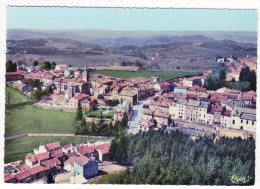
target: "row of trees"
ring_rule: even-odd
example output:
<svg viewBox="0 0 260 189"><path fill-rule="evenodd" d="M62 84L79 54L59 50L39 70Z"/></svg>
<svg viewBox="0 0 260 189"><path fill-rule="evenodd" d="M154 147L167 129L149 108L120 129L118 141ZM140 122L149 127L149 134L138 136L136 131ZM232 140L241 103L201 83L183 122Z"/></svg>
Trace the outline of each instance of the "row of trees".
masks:
<svg viewBox="0 0 260 189"><path fill-rule="evenodd" d="M33 64L34 67L38 66L42 69L46 70L55 69L56 65L56 63L54 62L50 63L52 62L46 61L42 63L39 63L39 62L35 60L33 63Z"/></svg>
<svg viewBox="0 0 260 189"><path fill-rule="evenodd" d="M233 81L225 81L226 77L226 74L225 69L222 69L218 77L214 75L212 75L208 78L207 83L205 86L208 90L216 90L222 87L226 87L228 88L235 89L243 91L247 91L252 90L256 91L256 74L254 70L250 71L249 67L245 67L244 69L243 67L240 73L239 81L235 81L234 77L232 80Z"/></svg>
<svg viewBox="0 0 260 189"><path fill-rule="evenodd" d="M154 131L127 136L122 136L112 141L110 151L112 160L119 162L127 162L133 165L133 169L128 169L120 173L101 177L98 183L121 184L159 184L182 185L232 185L236 184L241 185L250 185L254 184L255 168L255 141L253 137L243 140L240 138L229 138L223 137L216 141L209 137L202 137L194 141L190 137L177 130L172 132ZM247 178L245 182L234 182L233 177L242 178Z"/></svg>
<svg viewBox="0 0 260 189"><path fill-rule="evenodd" d="M76 113L73 126L74 128L74 134L79 135L85 135L104 136L119 136L125 134L127 128L128 118L128 117L125 113L122 120L123 121L116 121L114 125L113 125L111 121L109 124L104 121L103 119L102 112L101 113L99 121L96 124L93 120L90 124L87 124L83 114L82 111L82 107L83 106L79 105Z"/></svg>
<svg viewBox="0 0 260 189"><path fill-rule="evenodd" d="M15 63L10 60L9 59L6 63L6 72L16 72L17 71L17 67L16 63Z"/></svg>
<svg viewBox="0 0 260 189"><path fill-rule="evenodd" d="M37 87L37 88L32 90L30 94L30 97L33 102L35 102L39 101L42 97L47 95L51 93L52 93L52 88L50 87L48 87L44 89L41 88L43 87Z"/></svg>

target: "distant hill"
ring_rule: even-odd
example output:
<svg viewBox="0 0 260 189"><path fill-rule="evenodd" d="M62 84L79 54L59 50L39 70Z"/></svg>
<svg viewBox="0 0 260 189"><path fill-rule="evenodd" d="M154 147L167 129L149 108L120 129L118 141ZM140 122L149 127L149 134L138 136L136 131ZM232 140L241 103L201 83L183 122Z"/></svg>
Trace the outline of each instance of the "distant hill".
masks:
<svg viewBox="0 0 260 189"><path fill-rule="evenodd" d="M226 50L237 51L248 50L248 49L252 50L256 50L257 46L255 44L247 43L240 43L230 40L218 40L220 41L215 40L214 41L210 41L202 43L200 46L205 48L217 50L221 50L219 49Z"/></svg>
<svg viewBox="0 0 260 189"><path fill-rule="evenodd" d="M144 46L156 44L165 44L177 42L205 42L215 40L231 40L242 43L257 43L257 32L237 32L215 31L212 32L208 31L117 31L95 30L37 30L15 29L10 29L7 33L7 39L11 39L20 40L24 39L53 38L57 38L70 39L86 43L95 44L105 47L117 47L129 45L140 46Z"/></svg>

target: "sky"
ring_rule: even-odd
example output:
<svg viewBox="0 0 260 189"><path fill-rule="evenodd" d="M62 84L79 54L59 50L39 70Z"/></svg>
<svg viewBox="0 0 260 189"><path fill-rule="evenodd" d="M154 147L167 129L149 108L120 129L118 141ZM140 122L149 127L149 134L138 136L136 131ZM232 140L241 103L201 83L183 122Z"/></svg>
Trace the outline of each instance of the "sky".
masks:
<svg viewBox="0 0 260 189"><path fill-rule="evenodd" d="M26 29L49 30L74 30L78 29L87 30L106 30L129 31L141 30L150 31L257 31L257 10L229 10L223 9L219 10L213 9L137 9L131 8L127 9L119 8L84 8L38 7L8 7L7 12L7 29Z"/></svg>

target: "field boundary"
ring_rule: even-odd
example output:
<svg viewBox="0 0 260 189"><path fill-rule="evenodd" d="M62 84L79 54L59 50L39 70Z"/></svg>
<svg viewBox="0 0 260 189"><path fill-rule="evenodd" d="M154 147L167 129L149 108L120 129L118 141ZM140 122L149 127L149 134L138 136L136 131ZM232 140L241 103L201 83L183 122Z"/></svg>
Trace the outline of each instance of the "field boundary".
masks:
<svg viewBox="0 0 260 189"><path fill-rule="evenodd" d="M75 137L86 138L90 137L103 138L108 138L108 139L112 137L99 136L89 135L81 135L69 134L65 134L49 133L25 133L27 134L22 134L10 136L5 137L5 140L10 140L19 138L28 137L73 137L77 138Z"/></svg>

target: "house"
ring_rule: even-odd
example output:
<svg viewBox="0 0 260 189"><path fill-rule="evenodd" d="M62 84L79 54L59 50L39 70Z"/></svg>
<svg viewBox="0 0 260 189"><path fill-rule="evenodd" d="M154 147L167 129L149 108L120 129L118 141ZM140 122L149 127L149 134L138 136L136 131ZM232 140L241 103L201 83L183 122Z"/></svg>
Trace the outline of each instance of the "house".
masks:
<svg viewBox="0 0 260 189"><path fill-rule="evenodd" d="M26 165L30 167L34 167L32 166L37 165L39 164L43 161L48 160L52 158L50 153L46 152L42 152L44 153L40 153L28 156L27 158L26 156L25 163Z"/></svg>
<svg viewBox="0 0 260 189"><path fill-rule="evenodd" d="M24 78L24 75L23 75L18 71L14 72L6 72L5 78L6 76L6 82L12 81L16 81L21 80Z"/></svg>
<svg viewBox="0 0 260 189"><path fill-rule="evenodd" d="M192 87L198 85L196 86L201 86L202 84L201 78L199 77L192 77L190 78L184 78L183 81L183 86Z"/></svg>
<svg viewBox="0 0 260 189"><path fill-rule="evenodd" d="M98 153L95 147L96 146L90 146L82 144L83 145L79 145L75 147L75 151L77 154L85 156L89 158L96 158L94 159L98 160Z"/></svg>
<svg viewBox="0 0 260 189"><path fill-rule="evenodd" d="M69 76L73 76L74 75L74 71L72 70L65 70L64 72L64 76L69 77Z"/></svg>
<svg viewBox="0 0 260 189"><path fill-rule="evenodd" d="M75 160L73 164L73 174L76 175L83 175L85 179L86 178L90 178L98 175L98 162L82 155L79 155L79 156L75 158Z"/></svg>
<svg viewBox="0 0 260 189"><path fill-rule="evenodd" d="M67 69L67 65L65 64L59 64L55 66L55 70L60 70L65 71Z"/></svg>
<svg viewBox="0 0 260 189"><path fill-rule="evenodd" d="M197 86L193 86L195 87L190 87L188 90L187 94L199 95L202 96L204 94L208 94L206 92L206 88L204 88Z"/></svg>
<svg viewBox="0 0 260 189"><path fill-rule="evenodd" d="M111 143L102 143L104 144L97 145L96 148L98 152L98 157L100 158L98 158L100 162L107 161L111 160L110 159L110 149Z"/></svg>
<svg viewBox="0 0 260 189"><path fill-rule="evenodd" d="M244 130L252 132L255 132L256 130L256 111L255 109L245 108L237 106L235 106L233 110L232 109L230 117L231 119L231 128L237 129Z"/></svg>
<svg viewBox="0 0 260 189"><path fill-rule="evenodd" d="M69 106L76 108L78 107L81 102L88 98L89 98L89 96L85 94L76 94L74 97L69 100Z"/></svg>
<svg viewBox="0 0 260 189"><path fill-rule="evenodd" d="M61 147L60 142L52 142L54 143L44 144L39 146L39 148L34 149L34 153L37 154L46 152L50 152L55 151L61 149Z"/></svg>
<svg viewBox="0 0 260 189"><path fill-rule="evenodd" d="M148 120L144 119L141 119L139 123L138 124L138 129L143 132L147 132L148 131L153 130L155 129L157 125L157 121L154 119L152 118Z"/></svg>
<svg viewBox="0 0 260 189"><path fill-rule="evenodd" d="M223 127L227 127L230 128L231 126L231 110L226 110L222 113L221 118L221 124L219 124Z"/></svg>
<svg viewBox="0 0 260 189"><path fill-rule="evenodd" d="M200 121L199 120L199 117L200 101L196 100L188 99L187 104L186 102L185 116L187 121L196 122Z"/></svg>
<svg viewBox="0 0 260 189"><path fill-rule="evenodd" d="M174 89L174 93L187 94L188 88L187 86L176 86Z"/></svg>
<svg viewBox="0 0 260 189"><path fill-rule="evenodd" d="M88 97L90 98L87 98L80 102L82 107L82 111L85 112L92 110L96 108L98 103L97 102L96 98L92 97Z"/></svg>
<svg viewBox="0 0 260 189"><path fill-rule="evenodd" d="M122 102L127 101L129 102L131 106L135 105L137 102L137 94L133 92L126 90L122 90L118 95L118 99L120 103L124 103Z"/></svg>
<svg viewBox="0 0 260 189"><path fill-rule="evenodd" d="M157 122L158 125L162 125L161 124L168 126L172 123L170 117L169 113L159 111L155 111L153 115L153 117Z"/></svg>
<svg viewBox="0 0 260 189"><path fill-rule="evenodd" d="M155 90L160 91L170 92L173 91L174 86L170 83L165 81L164 82L158 83L154 85Z"/></svg>
<svg viewBox="0 0 260 189"><path fill-rule="evenodd" d="M133 91L137 93L137 97L139 101L140 101L155 95L156 91L154 87L150 86L140 86L142 87L137 87L133 88Z"/></svg>

